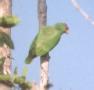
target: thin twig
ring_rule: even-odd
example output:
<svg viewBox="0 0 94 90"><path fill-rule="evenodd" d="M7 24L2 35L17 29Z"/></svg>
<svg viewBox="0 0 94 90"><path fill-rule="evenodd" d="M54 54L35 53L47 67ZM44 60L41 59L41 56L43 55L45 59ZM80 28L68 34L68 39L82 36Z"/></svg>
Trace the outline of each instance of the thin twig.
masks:
<svg viewBox="0 0 94 90"><path fill-rule="evenodd" d="M80 6L77 2L76 0L70 0L74 7L79 11L82 16L94 26L94 21L91 17L90 15L87 15L89 14L85 12Z"/></svg>

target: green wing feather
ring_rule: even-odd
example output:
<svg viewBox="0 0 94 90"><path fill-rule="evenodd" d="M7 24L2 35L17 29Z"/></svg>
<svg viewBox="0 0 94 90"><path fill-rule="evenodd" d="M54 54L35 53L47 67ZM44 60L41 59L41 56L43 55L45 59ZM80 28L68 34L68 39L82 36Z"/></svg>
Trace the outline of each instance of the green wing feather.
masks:
<svg viewBox="0 0 94 90"><path fill-rule="evenodd" d="M37 34L31 45L29 51L27 58L26 56L25 62L26 64L30 64L32 62L33 58L35 58L37 56L36 53L36 41L38 36Z"/></svg>
<svg viewBox="0 0 94 90"><path fill-rule="evenodd" d="M3 46L4 44L5 43L9 48L14 49L14 45L12 39L11 41L11 37L7 34L3 32L0 32L0 46Z"/></svg>
<svg viewBox="0 0 94 90"><path fill-rule="evenodd" d="M45 55L46 54L54 48L58 43L60 39L61 35L54 27L46 27L42 28L42 30L40 32L36 42L36 54L39 56Z"/></svg>

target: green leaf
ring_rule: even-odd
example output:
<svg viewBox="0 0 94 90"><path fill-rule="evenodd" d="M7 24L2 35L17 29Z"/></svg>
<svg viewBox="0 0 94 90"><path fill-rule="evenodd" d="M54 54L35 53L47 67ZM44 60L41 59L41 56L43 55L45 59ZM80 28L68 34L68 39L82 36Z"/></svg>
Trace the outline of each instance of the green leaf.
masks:
<svg viewBox="0 0 94 90"><path fill-rule="evenodd" d="M15 67L14 71L14 75L17 75L18 73L18 67Z"/></svg>
<svg viewBox="0 0 94 90"><path fill-rule="evenodd" d="M7 28L10 28L16 25L20 22L19 18L15 16L3 16L1 17L0 18L0 26Z"/></svg>
<svg viewBox="0 0 94 90"><path fill-rule="evenodd" d="M25 65L22 72L22 76L26 76L28 72L28 69Z"/></svg>
<svg viewBox="0 0 94 90"><path fill-rule="evenodd" d="M10 36L4 32L1 32L0 30L0 44L1 48L5 43L9 48L14 49L14 45L12 40Z"/></svg>

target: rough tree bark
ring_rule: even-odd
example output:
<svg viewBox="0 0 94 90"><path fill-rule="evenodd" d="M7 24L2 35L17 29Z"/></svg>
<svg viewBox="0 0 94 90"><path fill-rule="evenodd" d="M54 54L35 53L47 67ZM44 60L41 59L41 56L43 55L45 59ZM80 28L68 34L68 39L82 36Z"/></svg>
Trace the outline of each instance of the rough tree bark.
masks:
<svg viewBox="0 0 94 90"><path fill-rule="evenodd" d="M5 55L6 58L4 63L2 71L3 73L4 75L4 73L7 74L7 73L10 74L11 61L8 56L10 55L10 49L5 45L2 47L0 47L0 56L3 55ZM11 11L13 10L11 10L12 4L12 0L0 0L0 17L3 16L7 15L11 15ZM0 83L0 90L11 90L11 87L4 84ZM0 31L2 31L10 35L10 31L11 33L10 28L6 28L0 27Z"/></svg>
<svg viewBox="0 0 94 90"><path fill-rule="evenodd" d="M48 85L48 73L49 59L49 54L45 55L41 57L40 68L40 89L38 90L47 90L46 86ZM47 9L46 0L38 0L38 13L39 25L39 29L41 29L41 27L46 26L47 22Z"/></svg>

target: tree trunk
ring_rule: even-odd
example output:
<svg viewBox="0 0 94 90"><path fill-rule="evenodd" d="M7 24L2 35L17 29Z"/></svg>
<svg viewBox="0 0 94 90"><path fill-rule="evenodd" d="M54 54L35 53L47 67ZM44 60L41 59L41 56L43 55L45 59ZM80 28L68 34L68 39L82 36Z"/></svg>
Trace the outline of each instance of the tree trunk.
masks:
<svg viewBox="0 0 94 90"><path fill-rule="evenodd" d="M11 61L8 56L12 54L9 53L11 53L9 47L8 49L7 45L3 45L3 47L0 47L0 55L2 58L2 55L6 55L4 56L6 57L3 65L3 69L2 70L3 74L10 74ZM0 0L0 17L8 15L11 15L11 13L12 9L11 11L12 5L12 0ZM6 85L2 83L0 83L0 90L11 90L11 87ZM0 31L4 32L10 35L10 31L11 33L10 28L8 28L0 27Z"/></svg>
<svg viewBox="0 0 94 90"><path fill-rule="evenodd" d="M40 90L47 90L46 86L48 85L48 72L49 58L49 54L48 54L46 55L45 55L41 57L40 66ZM46 26L47 22L47 9L46 0L38 0L38 12L39 26L40 30L42 28L40 27Z"/></svg>

